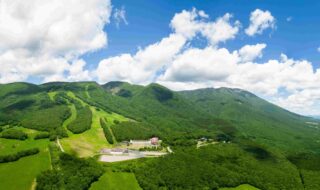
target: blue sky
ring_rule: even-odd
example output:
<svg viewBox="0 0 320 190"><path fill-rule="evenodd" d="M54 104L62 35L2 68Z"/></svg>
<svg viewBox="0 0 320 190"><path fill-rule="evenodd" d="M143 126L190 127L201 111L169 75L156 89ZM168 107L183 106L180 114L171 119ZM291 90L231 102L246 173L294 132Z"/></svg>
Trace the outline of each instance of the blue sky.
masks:
<svg viewBox="0 0 320 190"><path fill-rule="evenodd" d="M171 31L169 24L174 14L183 10L190 10L194 7L200 10L203 10L213 18L220 16L228 12L233 14L242 24L245 28L249 23L249 13L257 8L264 10L269 10L276 19L276 29L267 31L265 35L260 35L253 38L246 36L242 30L237 40L226 42L225 46L231 49L237 49L244 45L249 43L253 44L261 42L266 42L268 46L264 51L263 60L279 57L280 53L284 53L290 57L297 59L309 59L317 69L320 65L320 53L316 50L320 45L320 25L315 23L320 22L320 15L318 12L320 8L320 1L296 1L298 0L282 1L273 0L265 1L239 0L235 1L221 0L210 1L206 0L154 0L150 1L146 0L118 0L112 2L114 8L118 8L125 7L126 13L126 18L130 24L126 25L122 24L117 28L114 22L108 25L103 29L108 33L109 40L108 47L102 49L95 53L90 53L83 57L89 65L95 65L103 58L116 55L127 52L134 53L138 47L143 47L155 42L168 35ZM290 17L291 21L287 21Z"/></svg>
<svg viewBox="0 0 320 190"><path fill-rule="evenodd" d="M180 90L215 87L241 88L252 92L278 105L295 112L307 115L320 115L320 30L320 2L299 0L283 1L270 0L266 1L246 0L116 0L82 0L68 1L54 0L48 1L30 0L26 1L14 0L1 0L0 8L0 83L25 81L39 84L54 81L96 81L101 84L117 80L143 85L156 82L174 90Z"/></svg>

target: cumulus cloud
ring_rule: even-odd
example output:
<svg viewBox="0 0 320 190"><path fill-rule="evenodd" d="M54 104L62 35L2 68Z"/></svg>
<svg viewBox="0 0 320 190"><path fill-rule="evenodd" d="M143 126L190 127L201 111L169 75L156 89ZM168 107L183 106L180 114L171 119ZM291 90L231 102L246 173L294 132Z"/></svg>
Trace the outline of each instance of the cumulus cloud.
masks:
<svg viewBox="0 0 320 190"><path fill-rule="evenodd" d="M88 52L94 51L107 45L107 36L103 29L104 25L108 23L111 11L111 5L109 0L95 0L91 1L79 0L67 1L63 2L58 0L47 1L37 0L24 1L18 0L2 0L0 6L1 6L0 29L0 65L1 69L0 74L0 82L10 82L18 80L26 80L29 76L34 75L43 78L44 80L57 79L57 78L64 79L63 73L69 69L71 64L80 56Z"/></svg>
<svg viewBox="0 0 320 190"><path fill-rule="evenodd" d="M263 50L268 46L264 43L260 43L249 45L245 45L239 49L231 51L223 47L220 47L220 43L234 38L240 29L239 21L231 22L231 14L228 13L218 18L213 21L209 20L209 16L204 11L193 9L175 14L170 23L173 33L159 41L144 48L133 54L124 54L114 57L110 57L101 61L95 73L98 79L102 83L114 80L122 80L134 83L143 84L147 84L151 82L157 82L170 88L176 90L183 90L210 87L221 87L242 88L253 92L275 103L298 113L309 114L319 114L319 107L320 88L316 85L320 83L320 69L315 70L310 62L306 60L297 60L288 58L285 54L281 54L279 58L258 63L256 59L263 57ZM274 27L274 19L270 12L257 9L250 15L251 26L245 31L250 35L258 34L269 27ZM200 34L208 41L208 45L203 48L194 48L189 42L197 38ZM281 90L286 92L284 95Z"/></svg>
<svg viewBox="0 0 320 190"><path fill-rule="evenodd" d="M1 6L0 29L0 83L26 80L31 76L39 77L46 81L68 80L73 81L97 79L101 83L117 80L126 81L138 84L147 84L151 82L157 82L175 90L182 90L209 87L230 87L246 89L264 97L275 103L298 113L320 115L320 86L320 69L313 68L312 63L306 60L298 60L289 58L282 53L279 58L263 61L257 59L263 57L263 50L268 47L266 43L245 44L240 48L232 51L222 46L224 42L235 38L241 28L240 22L232 19L232 14L227 13L212 20L204 11L195 9L183 11L174 15L170 23L172 33L160 40L143 48L138 49L136 53L130 54L122 54L101 60L95 70L87 71L85 62L80 56L98 49L107 45L107 34L103 31L103 27L108 24L111 11L110 1L103 0L83 1L70 1L62 3L58 0L49 1L33 0L27 1L9 0L3 0ZM270 12L257 9L250 14L250 26L244 31L250 36L261 34L266 28L275 28L275 19ZM193 47L192 41L197 40L200 35L208 42L205 48ZM113 12L119 20L125 18L125 8Z"/></svg>
<svg viewBox="0 0 320 190"><path fill-rule="evenodd" d="M270 60L263 63L258 63L250 61L244 62L243 57L241 57L240 50L231 52L224 48L216 48L208 47L204 49L190 49L181 54L174 60L172 65L158 78L158 82L173 89L178 90L194 89L194 87L222 87L240 88L248 90L267 98L275 103L298 113L311 114L319 114L319 108L314 108L319 102L320 89L317 85L320 81L320 69L314 71L311 63L305 60L296 60L287 58L287 56L282 54L280 59ZM282 97L280 94L280 89L286 90L286 96Z"/></svg>
<svg viewBox="0 0 320 190"><path fill-rule="evenodd" d="M124 80L135 83L144 84L155 81L158 74L165 71L172 63L177 55L185 48L188 41L189 41L198 34L202 35L207 38L210 44L218 44L219 42L223 42L234 37L238 31L238 22L234 23L230 23L231 15L226 13L223 17L220 17L214 21L207 20L206 12L193 9L189 11L184 10L180 13L175 14L170 25L173 28L174 32L160 41L150 45L143 49L140 49L135 55L127 54L123 54L118 56L105 59L100 62L96 71L96 76L100 82L105 82L113 80Z"/></svg>
<svg viewBox="0 0 320 190"><path fill-rule="evenodd" d="M216 49L212 47L208 47L203 49L194 48L187 50L178 56L176 58L172 63L172 64L166 71L159 79L163 81L194 82L219 81L224 81L230 75L234 72L236 64L239 59L236 52L231 54L226 48Z"/></svg>
<svg viewBox="0 0 320 190"><path fill-rule="evenodd" d="M174 56L179 53L185 44L186 40L182 35L178 34L171 34L171 35L154 44L150 45L143 49L140 49L135 55L127 54L123 54L118 56L105 59L100 62L96 71L96 75L100 82L105 82L115 80L123 80L134 83L145 84L153 81L156 73L161 71L165 66L171 63Z"/></svg>
<svg viewBox="0 0 320 190"><path fill-rule="evenodd" d="M80 59L81 60L76 60L70 65L69 66L69 73L67 77L68 80L73 81L86 81L91 80L91 77L88 70L85 70L85 68L86 62L84 60Z"/></svg>
<svg viewBox="0 0 320 190"><path fill-rule="evenodd" d="M128 22L126 18L126 11L124 6L122 6L119 10L118 8L114 9L114 11L113 16L112 16L114 20L117 27L118 28L119 28L121 23L123 22L126 25L128 25Z"/></svg>
<svg viewBox="0 0 320 190"><path fill-rule="evenodd" d="M256 11L251 12L250 19L250 23L249 27L245 29L245 33L250 36L253 36L257 34L262 34L263 31L268 28L274 28L275 26L275 19L269 11L263 11L259 9L254 10Z"/></svg>
<svg viewBox="0 0 320 190"><path fill-rule="evenodd" d="M245 62L252 61L258 58L262 57L262 51L266 46L266 44L257 44L255 45L246 45L239 50L239 56L240 56L242 61Z"/></svg>
<svg viewBox="0 0 320 190"><path fill-rule="evenodd" d="M221 42L224 42L235 37L238 32L240 27L240 21L231 22L232 14L227 13L223 16L218 18L214 21L206 20L210 17L203 11L199 11L195 9L191 10L193 11L188 11L184 10L180 13L175 14L172 20L170 25L173 30L178 34L182 35L189 39L194 37L198 34L200 34L204 37L207 38L211 45L216 45Z"/></svg>

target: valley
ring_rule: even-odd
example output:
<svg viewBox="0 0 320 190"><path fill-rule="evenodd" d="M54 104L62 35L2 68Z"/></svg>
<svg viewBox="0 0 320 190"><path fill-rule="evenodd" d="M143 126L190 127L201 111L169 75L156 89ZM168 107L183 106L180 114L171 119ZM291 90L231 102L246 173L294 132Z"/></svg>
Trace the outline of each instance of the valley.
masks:
<svg viewBox="0 0 320 190"><path fill-rule="evenodd" d="M0 176L5 182L0 184L0 189L50 189L54 187L58 189L132 189L221 189L268 189L313 190L320 186L318 182L320 171L320 129L316 127L320 122L315 119L295 114L274 105L246 91L226 88L176 92L156 84L144 86L133 85L123 82L112 82L102 85L92 82L81 82L77 83L49 83L38 85L23 83L14 83L0 86L0 101L0 154L5 160L0 166ZM153 137L159 137L161 144L149 147L130 145L130 140L147 141ZM6 158L35 147L39 151L31 155L24 155L14 162ZM122 155L102 154L103 149L107 151L129 151ZM72 171L79 171L79 176L72 177ZM128 160L129 156L139 159ZM19 183L14 183L18 177Z"/></svg>

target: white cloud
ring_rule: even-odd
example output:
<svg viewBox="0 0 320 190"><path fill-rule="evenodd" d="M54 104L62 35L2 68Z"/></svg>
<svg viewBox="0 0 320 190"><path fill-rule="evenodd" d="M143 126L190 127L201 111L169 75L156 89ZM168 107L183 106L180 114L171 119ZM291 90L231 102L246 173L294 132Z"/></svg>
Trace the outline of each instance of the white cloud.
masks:
<svg viewBox="0 0 320 190"><path fill-rule="evenodd" d="M256 63L251 61L245 62L239 53L241 49L231 52L224 48L216 48L208 47L204 49L190 49L178 55L171 66L158 78L158 82L173 89L180 90L194 89L200 87L222 87L240 88L248 90L264 97L286 108L298 113L309 114L320 114L319 107L313 107L320 104L319 94L320 90L318 85L320 81L320 69L314 71L311 63L305 60L293 60L284 55L278 60L272 60L262 63ZM279 89L286 89L286 97L281 97ZM305 91L304 97L300 97L300 91ZM311 91L314 93L306 93Z"/></svg>
<svg viewBox="0 0 320 190"><path fill-rule="evenodd" d="M89 71L84 69L86 62L84 60L80 59L81 60L77 60L72 63L69 68L69 75L67 77L68 80L73 81L86 81L91 80L91 76L89 75Z"/></svg>
<svg viewBox="0 0 320 190"><path fill-rule="evenodd" d="M208 15L203 11L199 11L193 8L192 11L188 11L184 10L180 13L175 14L172 20L170 25L173 30L178 34L182 35L189 39L194 38L197 34L201 34L204 37L208 39L211 45L216 45L221 42L224 42L230 39L233 39L238 32L240 27L240 21L230 22L232 15L227 13L223 16L218 18L214 21L208 21Z"/></svg>
<svg viewBox="0 0 320 190"><path fill-rule="evenodd" d="M175 14L170 23L173 32L157 42L149 45L133 54L122 54L102 60L94 71L87 71L85 61L79 58L83 54L96 50L107 45L107 34L103 31L103 27L108 24L111 11L110 1L102 0L85 1L81 0L74 0L62 3L58 0L49 1L31 0L27 2L14 0L3 0L1 4L0 31L0 83L26 80L31 76L39 77L46 81L68 80L73 81L97 79L101 83L110 81L119 80L140 84L146 84L152 82L158 82L170 88L178 90L211 87L233 87L249 90L293 111L300 113L320 115L320 86L320 69L313 68L312 64L306 60L293 60L282 54L280 58L258 63L254 60L262 57L263 50L268 46L264 43L245 45L239 49L231 51L221 46L224 42L235 38L241 28L240 21L232 21L232 15L228 13L213 20L203 11L194 9ZM258 9L251 13L250 26L244 31L249 35L261 34L266 28L275 28L275 20L269 11L262 11ZM193 48L191 41L196 40L198 36L204 37L209 44L203 48ZM117 17L121 18L125 13L120 11ZM285 94L281 93L281 89L285 91Z"/></svg>
<svg viewBox="0 0 320 190"><path fill-rule="evenodd" d="M320 47L319 48L318 46L317 51L320 52Z"/></svg>
<svg viewBox="0 0 320 190"><path fill-rule="evenodd" d="M275 26L275 20L274 18L269 11L263 11L259 9L254 10L256 11L251 12L250 19L250 23L249 27L245 29L245 33L250 36L253 36L257 34L262 34L263 31L268 28L274 28Z"/></svg>
<svg viewBox="0 0 320 190"><path fill-rule="evenodd" d="M105 82L113 80L124 80L135 83L144 84L154 81L157 76L157 74L162 72L171 65L176 55L181 52L186 45L188 41L194 37L199 33L206 37L213 44L218 44L219 42L223 42L234 37L238 31L238 22L233 25L229 22L231 15L226 13L223 17L219 17L216 21L200 20L206 18L204 11L199 11L193 8L190 12L185 10L180 13L175 14L170 24L174 31L174 32L167 37L162 39L161 41L150 45L143 49L140 49L135 55L125 54L105 59L100 62L96 72L97 77L100 82Z"/></svg>
<svg viewBox="0 0 320 190"><path fill-rule="evenodd" d="M123 22L126 25L128 25L128 22L126 18L126 11L124 6L123 5L120 9L116 8L115 10L114 8L113 18L117 27L119 28L121 23Z"/></svg>
<svg viewBox="0 0 320 190"><path fill-rule="evenodd" d="M204 24L202 24L202 29L200 29L200 33L208 39L212 45L216 45L220 42L224 42L230 39L234 39L236 34L238 33L240 25L239 21L234 22L233 24L230 23L230 19L233 18L231 14L228 13L224 15L224 16L217 19L216 22L211 22Z"/></svg>
<svg viewBox="0 0 320 190"><path fill-rule="evenodd" d="M171 21L170 25L171 27L175 32L184 36L187 38L193 38L200 29L201 28L200 21L195 20L200 17L197 10L195 9L191 10L193 11L188 11L184 10L180 13L176 13Z"/></svg>
<svg viewBox="0 0 320 190"><path fill-rule="evenodd" d="M66 1L54 0L50 1L34 0L25 1L17 0L2 0L0 6L1 10L0 21L0 68L1 66L0 79L1 82L9 82L16 81L16 79L25 80L30 76L37 76L46 80L52 78L62 77L64 72L70 68L70 64L76 60L81 55L88 52L94 51L107 45L107 36L103 29L104 25L108 23L111 10L111 5L109 0L91 0L93 1L77 0Z"/></svg>
<svg viewBox="0 0 320 190"><path fill-rule="evenodd" d="M289 96L284 98L280 97L275 100L275 103L281 106L296 112L299 113L303 113L309 115L320 115L320 109L319 111L320 101L320 89L307 89L295 93L290 95Z"/></svg>
<svg viewBox="0 0 320 190"><path fill-rule="evenodd" d="M199 10L199 12L198 13L200 17L205 18L209 18L209 15L204 12L203 10Z"/></svg>
<svg viewBox="0 0 320 190"><path fill-rule="evenodd" d="M262 51L266 46L266 44L257 44L255 45L246 45L242 47L239 51L239 56L240 56L242 61L244 62L248 61L252 61L258 58L262 57Z"/></svg>
<svg viewBox="0 0 320 190"><path fill-rule="evenodd" d="M178 56L173 60L172 64L160 78L161 81L167 81L190 82L200 82L200 83L208 81L224 81L230 75L234 72L236 68L236 64L239 60L237 53L230 53L226 48L216 49L212 47L208 47L203 49L194 48L187 50Z"/></svg>
<svg viewBox="0 0 320 190"><path fill-rule="evenodd" d="M150 45L143 49L141 49L134 55L127 54L123 54L118 56L105 59L100 62L96 71L96 74L100 82L105 82L115 80L123 80L135 83L144 84L148 83L153 81L156 73L161 71L166 65L171 63L174 56L181 51L186 42L186 40L182 35L178 34L171 34L169 37L163 38L160 42Z"/></svg>
<svg viewBox="0 0 320 190"><path fill-rule="evenodd" d="M151 82L157 82L170 88L176 90L183 90L210 87L223 87L240 88L245 89L264 97L275 103L298 113L309 114L320 114L319 86L320 80L320 69L315 70L310 62L306 60L296 60L288 58L285 54L281 54L279 59L268 60L259 64L255 60L262 57L262 51L268 46L264 43L260 43L252 45L245 45L240 49L231 51L225 48L221 47L219 43L234 38L240 28L240 24L237 21L233 23L230 22L231 14L228 13L214 21L208 20L209 16L204 12L194 9L190 11L185 10L180 13L175 14L170 25L174 32L160 41L150 45L134 54L124 54L114 57L110 57L101 61L95 73L100 83L115 80L122 80L134 83L143 84L147 84ZM274 26L274 19L268 11L256 11L252 15L252 25L250 30L252 34L261 33L264 29ZM201 35L207 39L208 43L207 47L201 48L194 48L189 42L197 38L197 35Z"/></svg>

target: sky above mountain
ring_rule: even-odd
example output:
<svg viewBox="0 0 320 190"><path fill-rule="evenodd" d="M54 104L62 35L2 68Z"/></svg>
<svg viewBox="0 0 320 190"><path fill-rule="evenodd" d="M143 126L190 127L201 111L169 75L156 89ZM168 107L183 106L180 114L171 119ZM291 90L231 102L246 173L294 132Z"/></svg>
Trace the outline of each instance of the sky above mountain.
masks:
<svg viewBox="0 0 320 190"><path fill-rule="evenodd" d="M320 115L320 34L319 15L320 1L261 1L239 0L235 1L221 0L212 1L202 0L119 0L115 1L103 0L73 0L67 1L53 0L49 1L37 0L1 0L0 8L0 83L23 81L38 83L53 81L73 81L94 80L100 83L117 80L126 81L137 84L145 84L156 82L175 90L180 90L210 87L229 87L246 89L292 111L307 115Z"/></svg>

